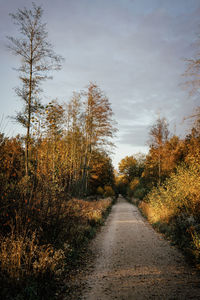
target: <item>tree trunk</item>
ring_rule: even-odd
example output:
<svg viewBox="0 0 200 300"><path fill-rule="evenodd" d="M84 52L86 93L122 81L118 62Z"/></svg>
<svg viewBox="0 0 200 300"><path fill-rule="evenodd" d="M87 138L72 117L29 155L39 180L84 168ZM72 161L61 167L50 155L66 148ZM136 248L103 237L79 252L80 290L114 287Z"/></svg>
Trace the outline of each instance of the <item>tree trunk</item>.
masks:
<svg viewBox="0 0 200 300"><path fill-rule="evenodd" d="M29 88L28 105L28 113L27 128L26 141L25 158L25 171L27 177L29 174L29 154L30 136L30 131L31 117L31 113L32 95L32 79L33 65L32 54L33 56L32 45L32 39L31 41L31 46L30 44L31 50L30 48L31 54L30 65L29 82Z"/></svg>

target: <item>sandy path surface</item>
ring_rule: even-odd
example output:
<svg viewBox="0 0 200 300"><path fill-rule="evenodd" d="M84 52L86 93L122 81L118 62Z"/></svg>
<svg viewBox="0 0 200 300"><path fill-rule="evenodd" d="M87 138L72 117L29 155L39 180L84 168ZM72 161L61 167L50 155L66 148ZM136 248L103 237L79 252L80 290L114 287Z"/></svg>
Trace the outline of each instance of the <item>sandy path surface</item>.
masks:
<svg viewBox="0 0 200 300"><path fill-rule="evenodd" d="M189 267L185 262L183 257L180 252L170 245L168 241L164 240L160 234L156 233L141 215L136 207L128 203L121 197L114 206L106 222L101 231L91 243L91 249L96 258L93 268L86 277L86 286L81 299L94 300L121 299L119 300L132 299L200 299L200 279L193 268Z"/></svg>

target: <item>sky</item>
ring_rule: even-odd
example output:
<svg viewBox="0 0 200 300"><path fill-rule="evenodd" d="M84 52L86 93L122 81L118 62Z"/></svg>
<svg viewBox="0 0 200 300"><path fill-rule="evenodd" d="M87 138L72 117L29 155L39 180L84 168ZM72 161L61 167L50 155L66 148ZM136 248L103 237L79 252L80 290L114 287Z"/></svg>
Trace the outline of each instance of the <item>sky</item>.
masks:
<svg viewBox="0 0 200 300"><path fill-rule="evenodd" d="M182 82L186 79L183 75L186 69L186 60L194 57L198 51L198 36L200 32L200 0L56 0L42 0L34 2L44 8L43 21L47 24L48 38L53 45L56 53L62 55L65 59L62 70L53 74L53 79L44 83L43 87L42 102L46 103L56 98L62 103L70 100L74 91L78 92L86 87L91 81L96 83L106 95L110 102L118 128L118 132L114 141L116 145L115 154L112 155L114 166L117 167L118 162L127 155L133 155L139 152L147 153L148 149L147 143L149 130L159 116L166 118L170 125L171 133L183 136L187 131L190 125L184 118L192 114L195 108L200 105L200 101L196 96L190 97ZM32 0L0 0L0 80L1 84L0 111L0 130L11 136L22 132L22 128L7 117L15 115L22 107L22 103L15 94L14 88L19 85L18 73L13 69L19 67L20 61L18 57L12 55L6 48L7 41L6 36L14 36L18 33L8 13L15 13L18 8L31 7Z"/></svg>

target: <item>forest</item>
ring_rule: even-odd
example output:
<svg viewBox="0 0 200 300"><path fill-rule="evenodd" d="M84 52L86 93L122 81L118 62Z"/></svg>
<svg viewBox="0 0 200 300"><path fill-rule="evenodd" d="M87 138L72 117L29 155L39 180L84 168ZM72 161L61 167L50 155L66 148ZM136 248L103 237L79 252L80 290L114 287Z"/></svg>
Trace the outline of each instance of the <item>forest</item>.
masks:
<svg viewBox="0 0 200 300"><path fill-rule="evenodd" d="M19 87L15 90L17 97L21 99L24 108L12 118L24 127L26 133L9 138L4 132L0 132L0 281L1 288L0 293L1 299L55 299L62 283L63 278L67 278L84 251L90 239L95 236L96 231L103 222L120 193L139 208L150 223L187 254L198 267L200 263L200 116L199 106L191 119L193 124L189 133L183 138L169 133L169 124L165 118L159 117L149 130L149 151L147 155L140 153L123 158L119 164L119 172L115 171L110 157L114 149L113 139L117 131L117 127L109 99L96 83L90 82L84 90L74 92L70 100L62 104L56 99L51 99L48 104L43 104L41 99L42 83L50 78L50 72L61 70L63 58L55 53L52 46L48 41L46 25L42 23L43 9L33 3L32 9L19 9L11 18L21 34L20 38L8 37L8 50L20 58L21 64L18 69ZM194 68L199 68L199 59L192 62ZM193 68L190 61L189 69Z"/></svg>

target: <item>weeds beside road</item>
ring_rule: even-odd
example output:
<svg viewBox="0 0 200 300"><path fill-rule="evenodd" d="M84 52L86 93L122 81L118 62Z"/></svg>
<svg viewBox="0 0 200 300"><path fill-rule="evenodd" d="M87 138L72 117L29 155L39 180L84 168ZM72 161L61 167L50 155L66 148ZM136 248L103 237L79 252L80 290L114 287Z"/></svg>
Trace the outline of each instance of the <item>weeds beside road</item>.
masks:
<svg viewBox="0 0 200 300"><path fill-rule="evenodd" d="M68 201L61 211L57 224L58 228L49 218L48 231L44 233L45 227L41 230L13 232L5 238L1 237L0 251L1 271L0 280L1 286L0 295L2 299L55 299L60 287L60 283L66 278L81 254L87 245L88 241L94 236L97 228L101 225L111 206L113 201L110 197L97 201L89 201L74 199ZM57 231L56 239L53 238Z"/></svg>

